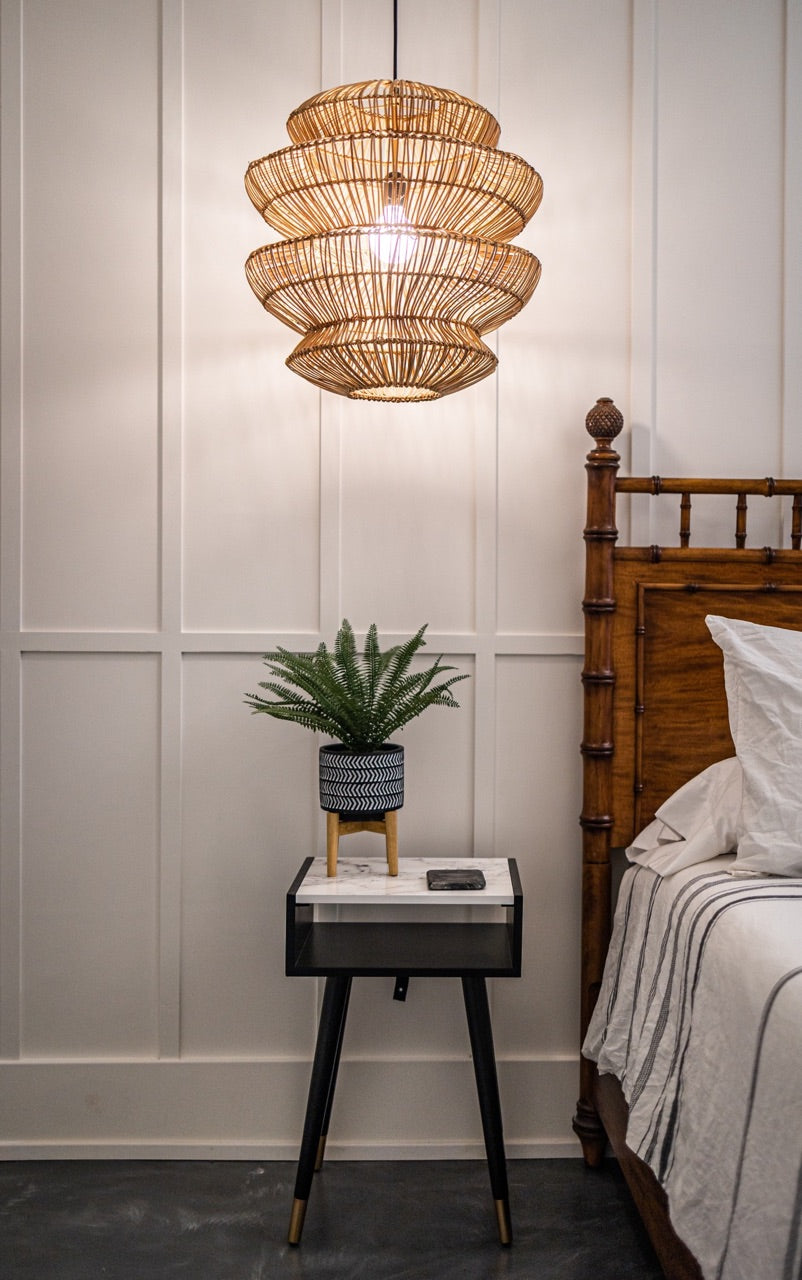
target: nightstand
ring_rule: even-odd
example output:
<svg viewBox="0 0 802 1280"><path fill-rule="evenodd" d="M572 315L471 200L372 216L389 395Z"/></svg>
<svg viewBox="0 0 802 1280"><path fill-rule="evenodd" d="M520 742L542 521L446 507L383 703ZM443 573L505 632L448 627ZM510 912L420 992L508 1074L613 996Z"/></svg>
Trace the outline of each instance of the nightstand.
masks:
<svg viewBox="0 0 802 1280"><path fill-rule="evenodd" d="M395 998L404 999L409 977L457 977L461 979L493 1198L501 1244L510 1245L512 1237L500 1101L486 983L488 977L520 977L521 971L523 896L515 859L450 859L400 858L398 876L389 876L384 859L342 859L335 877L327 877L325 858L306 858L287 894L286 939L286 972L288 976L324 976L326 981L311 1077L288 1239L290 1244L299 1245L314 1173L322 1164L344 1034L351 984L354 977L395 977ZM481 868L487 881L483 890L432 891L427 888L427 869ZM403 918L407 907L423 908L414 921ZM360 919L360 909L369 908L370 919ZM425 911L439 918L427 921Z"/></svg>

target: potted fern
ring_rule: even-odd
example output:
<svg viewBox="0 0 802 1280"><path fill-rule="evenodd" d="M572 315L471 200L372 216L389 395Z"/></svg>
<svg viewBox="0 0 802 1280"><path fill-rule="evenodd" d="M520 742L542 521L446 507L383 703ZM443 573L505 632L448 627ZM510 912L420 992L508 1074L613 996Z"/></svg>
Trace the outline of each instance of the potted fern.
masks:
<svg viewBox="0 0 802 1280"><path fill-rule="evenodd" d="M442 679L442 674L455 670L438 659L424 670L410 671L414 656L425 643L426 623L408 641L381 651L376 625L371 623L360 652L350 623L344 619L330 651L324 642L313 653L294 653L280 647L262 658L272 677L258 686L274 697L267 698L258 693L246 694L246 703L254 713L263 713L327 735L336 742L320 746L320 807L346 820L375 818L402 807L404 798L404 748L389 739L409 722L431 706L458 707L450 688L468 675L458 674Z"/></svg>

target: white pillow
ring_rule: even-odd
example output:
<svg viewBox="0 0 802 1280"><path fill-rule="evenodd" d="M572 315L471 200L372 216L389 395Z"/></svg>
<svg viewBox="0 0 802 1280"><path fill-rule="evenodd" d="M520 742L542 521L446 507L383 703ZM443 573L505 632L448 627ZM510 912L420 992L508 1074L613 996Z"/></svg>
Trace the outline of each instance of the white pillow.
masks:
<svg viewBox="0 0 802 1280"><path fill-rule="evenodd" d="M723 652L730 727L738 757L743 768L743 797L738 826L738 853L733 870L802 877L802 632L709 615L705 620L713 638Z"/></svg>
<svg viewBox="0 0 802 1280"><path fill-rule="evenodd" d="M663 876L734 850L737 838L737 824L742 798L742 768L736 756L710 766L681 787L657 809L655 819L633 842L625 851L629 860L651 868Z"/></svg>

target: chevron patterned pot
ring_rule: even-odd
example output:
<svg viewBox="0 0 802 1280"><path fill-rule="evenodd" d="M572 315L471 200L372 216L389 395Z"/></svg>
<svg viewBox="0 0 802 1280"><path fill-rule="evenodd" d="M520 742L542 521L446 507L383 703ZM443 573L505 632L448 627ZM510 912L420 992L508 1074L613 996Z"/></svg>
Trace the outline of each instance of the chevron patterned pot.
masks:
<svg viewBox="0 0 802 1280"><path fill-rule="evenodd" d="M321 746L319 756L320 807L326 811L359 816L377 815L402 808L404 798L404 747L389 743L371 750L357 751L339 744Z"/></svg>

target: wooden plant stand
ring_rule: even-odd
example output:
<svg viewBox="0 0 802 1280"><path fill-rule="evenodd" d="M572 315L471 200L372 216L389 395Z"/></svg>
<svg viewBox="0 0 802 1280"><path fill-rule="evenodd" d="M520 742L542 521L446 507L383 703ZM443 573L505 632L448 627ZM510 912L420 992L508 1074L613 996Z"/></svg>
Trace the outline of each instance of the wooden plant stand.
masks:
<svg viewBox="0 0 802 1280"><path fill-rule="evenodd" d="M388 810L380 818L364 819L356 819L348 815L344 816L336 812L327 812L326 831L326 850L327 876L331 877L336 876L339 842L340 836L362 831L368 831L385 836L388 871L389 876L398 876L398 810Z"/></svg>

